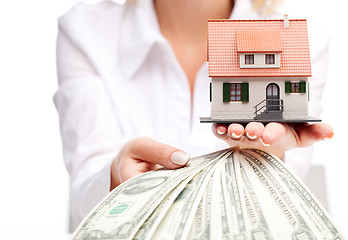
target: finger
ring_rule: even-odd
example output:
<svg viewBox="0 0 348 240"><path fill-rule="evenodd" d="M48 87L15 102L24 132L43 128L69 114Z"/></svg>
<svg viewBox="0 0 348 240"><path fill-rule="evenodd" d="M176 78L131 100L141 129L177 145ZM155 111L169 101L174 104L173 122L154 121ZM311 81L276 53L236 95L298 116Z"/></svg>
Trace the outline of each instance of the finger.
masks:
<svg viewBox="0 0 348 240"><path fill-rule="evenodd" d="M330 125L323 123L319 123L315 124L309 124L297 129L296 129L298 133L299 139L299 145L302 147L310 146L316 142L323 140L332 138L334 135L333 129Z"/></svg>
<svg viewBox="0 0 348 240"><path fill-rule="evenodd" d="M227 136L227 129L226 125L214 123L213 125L212 123L212 131L216 137L220 138L221 139L225 140Z"/></svg>
<svg viewBox="0 0 348 240"><path fill-rule="evenodd" d="M245 134L249 140L254 140L261 137L264 130L264 125L262 123L258 122L251 122L249 123L248 123L245 129Z"/></svg>
<svg viewBox="0 0 348 240"><path fill-rule="evenodd" d="M244 134L245 130L243 126L241 124L233 123L234 124L230 124L228 128L228 136L232 139L237 141L242 140L242 138Z"/></svg>
<svg viewBox="0 0 348 240"><path fill-rule="evenodd" d="M189 160L190 156L186 153L178 149L168 145L160 143L150 138L139 138L132 141L130 145L130 153L129 153L132 158L137 159L148 162L155 163L159 164L169 169L175 169L186 165Z"/></svg>
<svg viewBox="0 0 348 240"><path fill-rule="evenodd" d="M287 133L287 129L285 124L275 123L274 122L267 124L264 128L264 130L261 137L262 142L267 146L271 145L279 140L284 137Z"/></svg>
<svg viewBox="0 0 348 240"><path fill-rule="evenodd" d="M124 161L120 164L120 168L118 172L119 180L120 178L120 183L125 181L139 174L147 172L153 170L157 169L157 164L153 163L146 162L141 160L136 160L132 158L127 159L129 160Z"/></svg>

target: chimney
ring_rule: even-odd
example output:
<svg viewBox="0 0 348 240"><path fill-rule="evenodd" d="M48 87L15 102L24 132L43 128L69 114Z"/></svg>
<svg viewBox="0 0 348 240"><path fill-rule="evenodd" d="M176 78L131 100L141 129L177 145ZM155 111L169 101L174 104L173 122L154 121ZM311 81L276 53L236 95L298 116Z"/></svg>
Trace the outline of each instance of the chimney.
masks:
<svg viewBox="0 0 348 240"><path fill-rule="evenodd" d="M285 14L284 17L284 28L289 28L289 18L288 14Z"/></svg>

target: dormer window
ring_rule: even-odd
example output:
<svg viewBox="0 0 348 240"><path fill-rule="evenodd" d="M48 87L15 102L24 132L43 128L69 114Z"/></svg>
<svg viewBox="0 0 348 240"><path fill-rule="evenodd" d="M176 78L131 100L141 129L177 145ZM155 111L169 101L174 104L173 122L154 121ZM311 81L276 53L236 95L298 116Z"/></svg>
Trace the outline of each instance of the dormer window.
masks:
<svg viewBox="0 0 348 240"><path fill-rule="evenodd" d="M246 68L254 69L261 68L280 68L282 48L280 29L245 29L241 30L236 30L236 42L237 52L239 56L239 66L241 69Z"/></svg>
<svg viewBox="0 0 348 240"><path fill-rule="evenodd" d="M265 64L275 64L275 54L266 54L265 57Z"/></svg>
<svg viewBox="0 0 348 240"><path fill-rule="evenodd" d="M280 68L280 53L264 53L260 52L262 53L239 53L239 64L240 68L248 68L252 69L263 68Z"/></svg>
<svg viewBox="0 0 348 240"><path fill-rule="evenodd" d="M252 54L249 54L245 55L245 64L248 65L253 65L254 63L254 55Z"/></svg>

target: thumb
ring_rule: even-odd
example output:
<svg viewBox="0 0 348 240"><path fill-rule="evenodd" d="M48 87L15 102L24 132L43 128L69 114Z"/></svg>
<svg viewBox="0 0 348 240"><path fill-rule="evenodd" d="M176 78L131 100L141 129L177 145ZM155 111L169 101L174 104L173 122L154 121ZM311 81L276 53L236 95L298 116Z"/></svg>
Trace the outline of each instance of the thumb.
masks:
<svg viewBox="0 0 348 240"><path fill-rule="evenodd" d="M184 166L189 162L190 156L186 153L178 149L168 145L160 143L150 138L142 137L144 138L137 138L130 142L129 154L132 158L148 162L153 163L159 164L169 169L175 169Z"/></svg>
<svg viewBox="0 0 348 240"><path fill-rule="evenodd" d="M334 135L333 129L330 125L323 123L318 123L314 124L308 124L298 128L298 132L300 143L302 147L306 147L311 145L319 141L332 138Z"/></svg>

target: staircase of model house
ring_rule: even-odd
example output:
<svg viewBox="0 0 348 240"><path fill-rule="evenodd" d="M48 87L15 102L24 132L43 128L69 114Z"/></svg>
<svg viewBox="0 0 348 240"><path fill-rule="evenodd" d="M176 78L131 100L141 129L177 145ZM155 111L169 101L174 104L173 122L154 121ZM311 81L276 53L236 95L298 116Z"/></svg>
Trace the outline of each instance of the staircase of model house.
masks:
<svg viewBox="0 0 348 240"><path fill-rule="evenodd" d="M255 117L254 118L255 120L272 119L283 119L283 112L284 108L282 99L265 99L255 106L254 107L255 111L254 113Z"/></svg>

